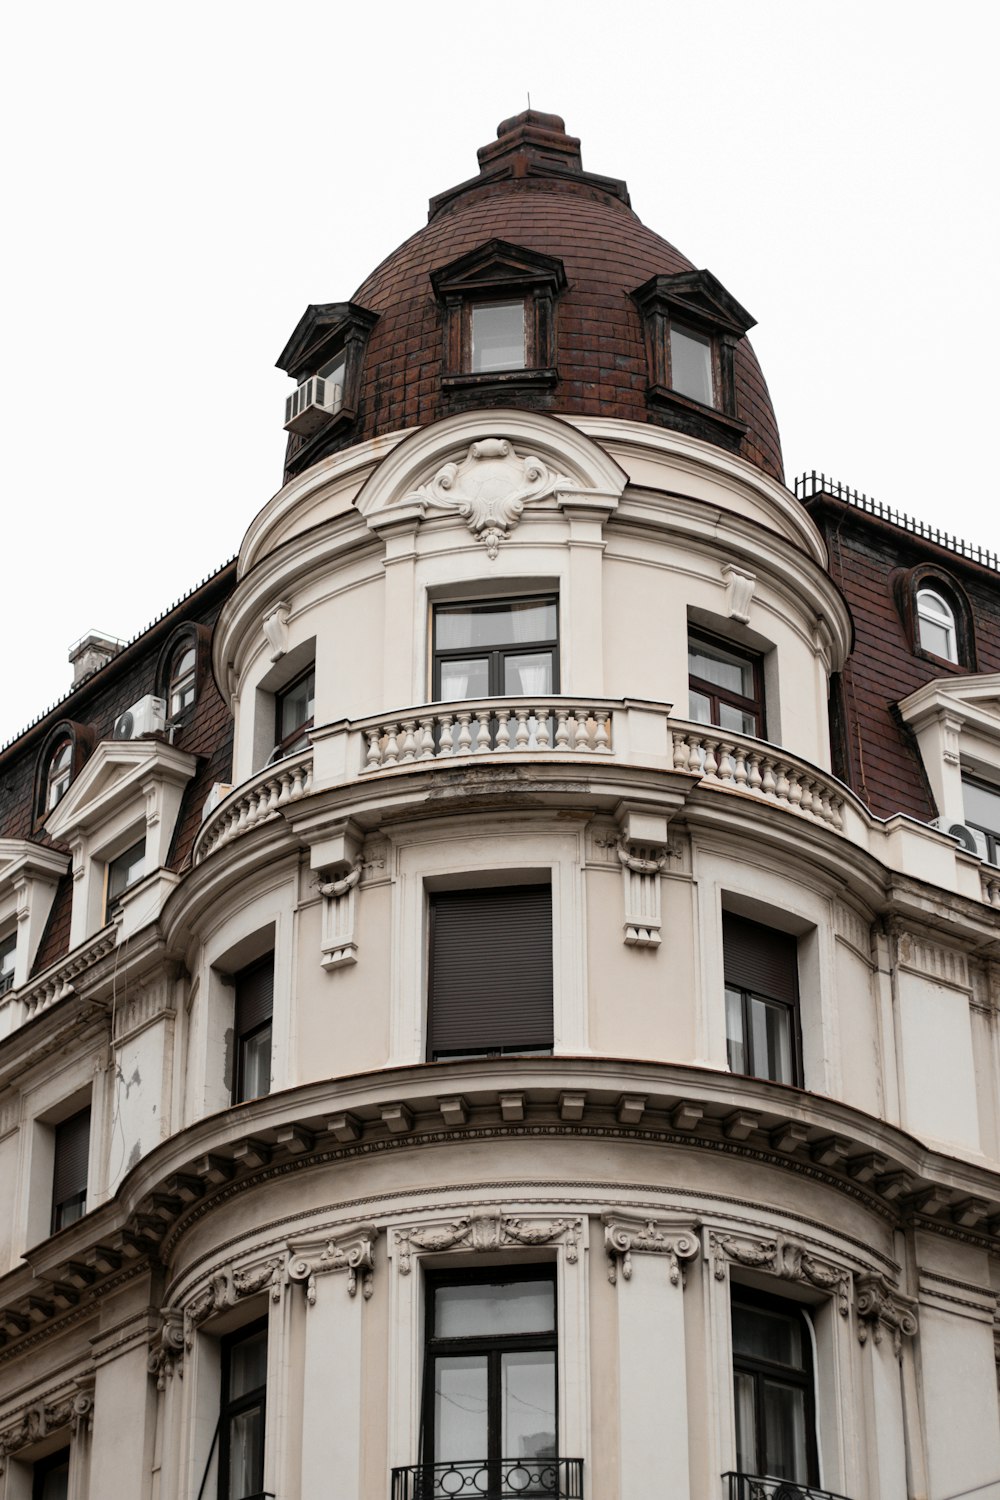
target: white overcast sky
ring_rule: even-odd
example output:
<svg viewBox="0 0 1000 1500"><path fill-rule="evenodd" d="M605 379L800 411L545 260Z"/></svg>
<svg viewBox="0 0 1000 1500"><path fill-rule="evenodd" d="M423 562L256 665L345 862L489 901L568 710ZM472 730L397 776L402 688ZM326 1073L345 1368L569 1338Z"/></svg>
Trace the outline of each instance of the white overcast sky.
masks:
<svg viewBox="0 0 1000 1500"><path fill-rule="evenodd" d="M639 217L721 281L759 321L752 335L778 413L788 477L813 466L906 511L1000 551L995 447L997 219L996 24L987 3L886 0L615 0L377 3L175 0L170 6L52 0L7 7L0 32L0 122L5 145L0 459L4 500L0 744L63 694L69 684L68 645L91 627L128 638L236 551L248 523L281 482L283 398L290 383L272 364L307 303L348 299L371 268L425 221L428 197L476 172L476 149L525 104L563 115L591 170L626 178Z"/></svg>

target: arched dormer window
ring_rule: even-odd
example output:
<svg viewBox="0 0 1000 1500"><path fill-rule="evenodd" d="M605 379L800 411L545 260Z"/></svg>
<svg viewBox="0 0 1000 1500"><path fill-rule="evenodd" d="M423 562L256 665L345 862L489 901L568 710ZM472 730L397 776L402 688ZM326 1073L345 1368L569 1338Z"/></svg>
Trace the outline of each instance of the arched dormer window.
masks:
<svg viewBox="0 0 1000 1500"><path fill-rule="evenodd" d="M157 694L165 700L167 720L175 725L186 722L197 699L201 683L208 668L209 633L203 625L186 624L181 626L170 636L160 654L156 676Z"/></svg>
<svg viewBox="0 0 1000 1500"><path fill-rule="evenodd" d="M35 820L42 820L60 803L83 764L89 751L92 737L91 732L84 726L65 721L53 729L44 744L36 766L35 785Z"/></svg>
<svg viewBox="0 0 1000 1500"><path fill-rule="evenodd" d="M183 644L174 654L171 663L168 681L168 716L172 719L180 715L194 703L196 695L196 648L192 645Z"/></svg>
<svg viewBox="0 0 1000 1500"><path fill-rule="evenodd" d="M919 644L923 649L954 663L959 663L958 637L954 610L942 594L933 588L926 587L918 589L916 597L917 631Z"/></svg>

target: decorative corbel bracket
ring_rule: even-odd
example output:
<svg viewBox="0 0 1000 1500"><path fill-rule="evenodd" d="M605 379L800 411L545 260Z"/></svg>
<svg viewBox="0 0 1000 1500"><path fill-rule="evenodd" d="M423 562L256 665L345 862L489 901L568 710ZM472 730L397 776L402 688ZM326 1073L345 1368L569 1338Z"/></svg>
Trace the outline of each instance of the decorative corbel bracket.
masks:
<svg viewBox="0 0 1000 1500"><path fill-rule="evenodd" d="M345 1233L316 1242L290 1243L287 1274L290 1281L305 1285L307 1305L312 1306L316 1304L316 1282L319 1275L338 1272L347 1272L347 1289L350 1297L355 1298L360 1280L364 1300L369 1300L373 1293L374 1243L380 1231L376 1225L367 1224Z"/></svg>
<svg viewBox="0 0 1000 1500"><path fill-rule="evenodd" d="M75 1439L91 1430L93 1419L95 1376L90 1372L75 1379L68 1392L56 1399L43 1399L33 1404L23 1411L17 1421L0 1431L0 1476L4 1474L7 1458L20 1450L43 1439L60 1428L69 1427Z"/></svg>
<svg viewBox="0 0 1000 1500"><path fill-rule="evenodd" d="M271 611L264 615L262 622L262 628L268 644L268 653L271 663L278 662L288 651L288 620L291 606L283 600L277 603Z"/></svg>
<svg viewBox="0 0 1000 1500"><path fill-rule="evenodd" d="M748 623L750 616L750 609L757 579L755 574L729 563L724 563L721 570L726 586L726 612L728 617L744 624Z"/></svg>
<svg viewBox="0 0 1000 1500"><path fill-rule="evenodd" d="M683 1288L687 1281L683 1264L698 1255L700 1244L697 1223L686 1221L632 1219L613 1214L604 1214L601 1219L604 1225L605 1247L609 1259L608 1280L617 1285L619 1270L624 1281L630 1281L632 1274L632 1253L661 1254L667 1258L670 1283Z"/></svg>
<svg viewBox="0 0 1000 1500"><path fill-rule="evenodd" d="M398 1272L405 1275L410 1273L413 1250L437 1252L460 1248L480 1253L492 1252L515 1245L530 1247L561 1242L565 1245L567 1263L577 1263L582 1229L582 1218L542 1219L506 1216L498 1209L487 1209L454 1220L431 1224L408 1226L394 1234Z"/></svg>
<svg viewBox="0 0 1000 1500"><path fill-rule="evenodd" d="M345 875L335 879L320 873L315 883L323 900L321 951L321 965L327 972L356 962L358 946L354 936L356 916L356 888L363 874L363 861L360 855Z"/></svg>
<svg viewBox="0 0 1000 1500"><path fill-rule="evenodd" d="M665 813L644 811L625 807L619 818L619 834L616 851L622 869L624 892L624 941L627 946L657 948L661 942L661 877L669 858L668 835L669 818Z"/></svg>
<svg viewBox="0 0 1000 1500"><path fill-rule="evenodd" d="M858 1336L860 1343L865 1344L870 1336L874 1345L880 1345L886 1329L892 1334L894 1356L900 1358L903 1337L913 1337L917 1332L916 1300L904 1295L883 1276L877 1273L865 1273L856 1277L856 1306L858 1318Z"/></svg>
<svg viewBox="0 0 1000 1500"><path fill-rule="evenodd" d="M272 1301L277 1302L281 1300L285 1258L273 1256L261 1262L256 1262L240 1268L226 1267L212 1275L208 1283L185 1306L185 1347L189 1352L193 1346L195 1331L212 1316L269 1287Z"/></svg>
<svg viewBox="0 0 1000 1500"><path fill-rule="evenodd" d="M184 1314L181 1308L166 1308L161 1310L162 1323L158 1334L151 1344L147 1360L147 1371L155 1378L157 1390L163 1391L169 1379L177 1374L179 1379L183 1377L183 1361L185 1349L184 1328Z"/></svg>

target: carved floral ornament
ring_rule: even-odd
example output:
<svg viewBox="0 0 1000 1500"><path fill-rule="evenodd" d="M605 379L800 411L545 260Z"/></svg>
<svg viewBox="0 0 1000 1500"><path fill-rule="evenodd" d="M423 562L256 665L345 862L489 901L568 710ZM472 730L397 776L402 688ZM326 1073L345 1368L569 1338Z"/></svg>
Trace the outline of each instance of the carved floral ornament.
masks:
<svg viewBox="0 0 1000 1500"><path fill-rule="evenodd" d="M484 1253L514 1246L530 1247L560 1243L565 1245L567 1263L577 1263L583 1220L577 1216L548 1219L505 1216L499 1209L489 1209L443 1223L409 1226L395 1233L395 1243L399 1274L410 1274L412 1251L436 1252L461 1249Z"/></svg>
<svg viewBox="0 0 1000 1500"><path fill-rule="evenodd" d="M307 1305L314 1306L317 1298L316 1282L319 1275L346 1271L348 1295L354 1298L360 1282L364 1299L369 1300L373 1293L374 1243L380 1231L377 1226L369 1224L321 1241L291 1245L287 1273L290 1281L305 1285Z"/></svg>
<svg viewBox="0 0 1000 1500"><path fill-rule="evenodd" d="M697 1224L667 1221L627 1219L611 1214L604 1214L603 1219L605 1230L605 1247L609 1260L608 1279L613 1285L617 1283L619 1271L624 1282L632 1278L632 1253L663 1255L667 1261L669 1279L672 1285L684 1287L686 1280L684 1263L693 1260L701 1247Z"/></svg>
<svg viewBox="0 0 1000 1500"><path fill-rule="evenodd" d="M530 454L519 454L510 440L498 437L486 437L473 442L460 462L450 461L441 466L427 483L403 497L403 504L416 504L456 513L464 519L471 532L482 540L491 561L497 557L500 544L519 521L525 506L579 487L575 481L551 468L543 459Z"/></svg>
<svg viewBox="0 0 1000 1500"><path fill-rule="evenodd" d="M195 1331L212 1316L269 1287L272 1302L280 1301L284 1282L285 1256L272 1256L266 1260L238 1268L227 1267L213 1275L207 1285L183 1307L184 1331L184 1346L188 1351L193 1347ZM154 1368L155 1347L151 1353L149 1366L151 1373L158 1373ZM164 1310L164 1320L175 1316L173 1310ZM162 1346L166 1321L160 1336Z"/></svg>
<svg viewBox="0 0 1000 1500"><path fill-rule="evenodd" d="M88 1374L77 1379L69 1391L55 1399L45 1399L35 1403L22 1412L16 1422L0 1431L0 1476L4 1472L6 1460L9 1456L63 1428L68 1428L75 1438L91 1430L93 1417L95 1376Z"/></svg>

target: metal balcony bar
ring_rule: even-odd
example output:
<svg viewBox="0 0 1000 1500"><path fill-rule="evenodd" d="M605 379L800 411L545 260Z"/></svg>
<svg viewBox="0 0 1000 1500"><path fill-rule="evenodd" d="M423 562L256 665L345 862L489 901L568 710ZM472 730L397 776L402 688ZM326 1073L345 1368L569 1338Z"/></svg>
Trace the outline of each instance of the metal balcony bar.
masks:
<svg viewBox="0 0 1000 1500"><path fill-rule="evenodd" d="M759 1476L730 1472L721 1477L728 1483L727 1500L849 1500L846 1496L795 1481L767 1476Z"/></svg>
<svg viewBox="0 0 1000 1500"><path fill-rule="evenodd" d="M427 1464L393 1468L391 1500L478 1500L509 1500L513 1497L542 1497L546 1500L583 1500L583 1460L579 1458L508 1458L496 1460Z"/></svg>

